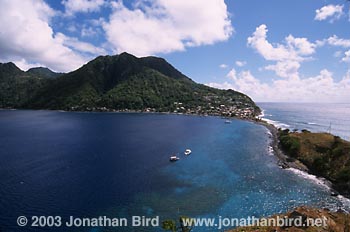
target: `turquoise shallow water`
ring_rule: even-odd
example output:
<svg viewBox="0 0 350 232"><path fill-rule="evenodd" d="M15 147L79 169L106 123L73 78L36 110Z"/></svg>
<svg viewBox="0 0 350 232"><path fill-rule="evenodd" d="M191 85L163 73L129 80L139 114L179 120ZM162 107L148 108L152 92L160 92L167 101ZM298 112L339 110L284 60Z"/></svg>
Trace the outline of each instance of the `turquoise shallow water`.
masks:
<svg viewBox="0 0 350 232"><path fill-rule="evenodd" d="M59 215L65 218L71 215L77 217L96 217L101 215L129 218L134 215L159 216L163 219L174 218L184 215L191 217L231 217L264 216L285 211L299 205L307 205L334 208L343 203L337 198L331 197L329 189L317 183L315 179L287 170L280 169L274 156L269 153L270 138L265 127L241 120L233 120L231 124L225 124L223 119L212 117L205 117L153 114L87 113L45 111L0 111L0 207L9 210L0 212L0 231L38 231L37 228L21 228L16 225L16 218L21 215ZM162 231L158 228L76 228L68 231ZM175 163L169 163L169 155L178 152L181 159ZM44 228L39 231L67 231L66 228ZM200 227L192 231L214 231L217 229ZM187 158L182 153L187 147L193 151Z"/></svg>

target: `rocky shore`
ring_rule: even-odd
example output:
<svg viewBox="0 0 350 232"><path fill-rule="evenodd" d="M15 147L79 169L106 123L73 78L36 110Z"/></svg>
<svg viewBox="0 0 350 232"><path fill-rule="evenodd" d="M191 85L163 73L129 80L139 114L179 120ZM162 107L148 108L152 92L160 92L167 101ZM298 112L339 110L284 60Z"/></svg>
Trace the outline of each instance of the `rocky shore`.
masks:
<svg viewBox="0 0 350 232"><path fill-rule="evenodd" d="M274 154L278 159L278 164L283 168L294 168L305 172L309 172L309 169L301 162L299 160L293 159L285 154L281 149L279 145L278 130L275 126L264 121L260 120L257 123L264 126L270 131L271 143L270 145L273 149Z"/></svg>
<svg viewBox="0 0 350 232"><path fill-rule="evenodd" d="M289 130L279 130L273 125L261 120L257 120L257 123L264 126L270 131L271 143L270 145L273 149L274 154L278 159L278 164L283 168L293 168L315 176L323 180L323 182L331 188L331 194L335 196L340 194L348 198L350 197L350 142L328 133L313 133L304 129L300 132L289 132Z"/></svg>
<svg viewBox="0 0 350 232"><path fill-rule="evenodd" d="M241 227L231 230L227 230L227 232L278 232L342 232L350 232L350 215L342 212L332 212L326 209L316 209L302 206L284 214L275 215L268 218L277 218L300 219L302 226L295 225L273 226L257 226L259 225L251 226ZM317 220L323 223L316 223L319 225L311 225Z"/></svg>

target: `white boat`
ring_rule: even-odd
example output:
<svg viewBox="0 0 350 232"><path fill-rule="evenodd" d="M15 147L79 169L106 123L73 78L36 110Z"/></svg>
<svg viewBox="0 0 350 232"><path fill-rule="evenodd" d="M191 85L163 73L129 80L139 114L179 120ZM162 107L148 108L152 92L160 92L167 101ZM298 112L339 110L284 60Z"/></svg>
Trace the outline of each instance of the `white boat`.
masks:
<svg viewBox="0 0 350 232"><path fill-rule="evenodd" d="M173 162L178 161L180 158L175 155L174 155L170 157L170 161Z"/></svg>
<svg viewBox="0 0 350 232"><path fill-rule="evenodd" d="M229 120L226 120L225 123L227 124L231 124L233 122Z"/></svg>
<svg viewBox="0 0 350 232"><path fill-rule="evenodd" d="M186 155L190 155L192 151L190 149L186 149L184 153Z"/></svg>

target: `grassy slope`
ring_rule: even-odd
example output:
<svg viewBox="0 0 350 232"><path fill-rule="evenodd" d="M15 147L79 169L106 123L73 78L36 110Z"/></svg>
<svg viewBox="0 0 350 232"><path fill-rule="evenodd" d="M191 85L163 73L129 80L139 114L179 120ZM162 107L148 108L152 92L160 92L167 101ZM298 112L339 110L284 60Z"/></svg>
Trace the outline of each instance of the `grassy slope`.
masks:
<svg viewBox="0 0 350 232"><path fill-rule="evenodd" d="M334 185L335 189L346 195L350 195L350 142L343 140L337 136L326 133L312 133L308 132L298 133L288 133L285 131L280 131L279 135L281 147L288 155L301 161L309 168L311 172L319 176L322 176L330 180Z"/></svg>

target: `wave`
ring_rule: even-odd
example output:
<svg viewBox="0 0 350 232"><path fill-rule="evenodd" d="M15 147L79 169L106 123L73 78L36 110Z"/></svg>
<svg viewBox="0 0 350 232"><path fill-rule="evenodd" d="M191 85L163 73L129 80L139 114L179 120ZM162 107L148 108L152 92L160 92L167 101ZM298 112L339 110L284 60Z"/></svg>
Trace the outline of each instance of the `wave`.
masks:
<svg viewBox="0 0 350 232"><path fill-rule="evenodd" d="M260 114L259 116L258 114L258 117L263 118L265 115L265 111L263 109Z"/></svg>
<svg viewBox="0 0 350 232"><path fill-rule="evenodd" d="M302 122L298 122L296 123L307 125L320 125L318 123L312 122L308 122L300 121Z"/></svg>
<svg viewBox="0 0 350 232"><path fill-rule="evenodd" d="M270 144L268 147L268 155L274 156L274 150L272 146Z"/></svg>
<svg viewBox="0 0 350 232"><path fill-rule="evenodd" d="M261 118L264 120L268 123L274 125L275 127L285 129L290 128L290 125L277 121L265 118Z"/></svg>
<svg viewBox="0 0 350 232"><path fill-rule="evenodd" d="M259 115L256 117L263 118L265 116L269 116L269 117L274 115L270 114L265 114L265 110L261 109L263 110L261 111L260 115Z"/></svg>
<svg viewBox="0 0 350 232"><path fill-rule="evenodd" d="M305 179L307 179L315 183L320 186L324 187L328 190L331 191L331 187L330 183L326 179L322 178L316 176L300 170L299 169L291 168L287 168L286 170L290 171L301 177Z"/></svg>
<svg viewBox="0 0 350 232"><path fill-rule="evenodd" d="M337 197L340 202L341 202L342 206L341 208L348 213L349 213L350 205L350 199L347 198L342 195L338 195Z"/></svg>

